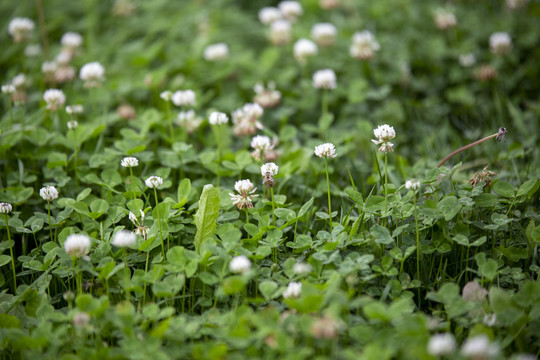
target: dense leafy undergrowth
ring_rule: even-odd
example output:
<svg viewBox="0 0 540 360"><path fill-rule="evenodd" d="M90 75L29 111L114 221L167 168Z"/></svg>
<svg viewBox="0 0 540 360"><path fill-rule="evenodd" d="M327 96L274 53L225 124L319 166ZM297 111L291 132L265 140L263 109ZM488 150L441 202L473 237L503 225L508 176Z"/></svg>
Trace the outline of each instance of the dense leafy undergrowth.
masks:
<svg viewBox="0 0 540 360"><path fill-rule="evenodd" d="M536 358L540 351L540 294L538 170L540 5L535 1L459 1L455 2L316 0L280 4L280 10L260 8L279 5L268 1L67 1L1 2L2 80L0 231L0 351L2 359L45 358L73 359L264 358L405 359L454 358ZM484 140L441 162L451 152L480 139Z"/></svg>

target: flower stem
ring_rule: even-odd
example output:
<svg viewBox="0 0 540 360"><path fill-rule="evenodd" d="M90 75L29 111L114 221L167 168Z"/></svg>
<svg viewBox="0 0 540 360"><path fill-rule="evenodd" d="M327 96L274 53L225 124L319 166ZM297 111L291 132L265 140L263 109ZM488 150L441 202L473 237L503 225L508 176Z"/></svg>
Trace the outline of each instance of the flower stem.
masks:
<svg viewBox="0 0 540 360"><path fill-rule="evenodd" d="M4 214L4 216L8 238L9 245L11 258L13 275L14 290L13 294L16 295L17 286L16 281L16 272L15 267L14 256L12 248L11 238L10 233L8 221L7 214Z"/></svg>
<svg viewBox="0 0 540 360"><path fill-rule="evenodd" d="M325 89L323 89L321 101L322 114L325 115L328 113L328 91Z"/></svg>
<svg viewBox="0 0 540 360"><path fill-rule="evenodd" d="M130 175L131 179L132 191L132 197L134 201L135 199L135 187L134 183L133 172L131 167L129 167Z"/></svg>
<svg viewBox="0 0 540 360"><path fill-rule="evenodd" d="M13 128L12 127L12 103L11 98L8 99L9 107L9 129Z"/></svg>
<svg viewBox="0 0 540 360"><path fill-rule="evenodd" d="M414 207L415 219L416 241L416 246L417 256L416 260L417 274L417 278L420 282L420 252L419 231L418 221L417 208L417 203L416 192L414 195ZM418 299L419 309L420 307L420 288L418 288Z"/></svg>
<svg viewBox="0 0 540 360"><path fill-rule="evenodd" d="M385 184L384 188L385 192L385 212L389 211L388 210L388 183L387 158L387 152L385 152Z"/></svg>
<svg viewBox="0 0 540 360"><path fill-rule="evenodd" d="M49 58L49 46L47 36L45 18L42 0L36 0L36 5L38 12L39 24L40 24L39 28L42 41L45 58L47 61Z"/></svg>
<svg viewBox="0 0 540 360"><path fill-rule="evenodd" d="M214 125L214 132L216 137L217 147L217 186L219 189L220 185L220 175L221 155L221 138L220 134L221 130L221 126L220 125L216 125L215 127Z"/></svg>
<svg viewBox="0 0 540 360"><path fill-rule="evenodd" d="M51 220L50 202L51 201L48 201L48 221L50 233L50 241L53 241L52 227Z"/></svg>
<svg viewBox="0 0 540 360"><path fill-rule="evenodd" d="M325 155L325 168L327 184L327 188L328 206L328 210L329 218L330 228L331 232L333 230L332 219L331 200L330 184L329 177L327 158L328 159Z"/></svg>
<svg viewBox="0 0 540 360"><path fill-rule="evenodd" d="M147 304L146 303L146 290L147 284L146 279L144 283L143 296L143 305ZM149 254L150 252L148 251L147 253L145 265L145 275L147 274L148 270Z"/></svg>
<svg viewBox="0 0 540 360"><path fill-rule="evenodd" d="M276 226L275 215L274 213L275 211L274 194L273 187L270 188L271 195L272 207L272 211L273 225Z"/></svg>
<svg viewBox="0 0 540 360"><path fill-rule="evenodd" d="M168 100L166 103L166 114L169 124L169 129L170 143L173 144L174 142L174 136L173 123L173 119L171 115L170 104L170 103Z"/></svg>

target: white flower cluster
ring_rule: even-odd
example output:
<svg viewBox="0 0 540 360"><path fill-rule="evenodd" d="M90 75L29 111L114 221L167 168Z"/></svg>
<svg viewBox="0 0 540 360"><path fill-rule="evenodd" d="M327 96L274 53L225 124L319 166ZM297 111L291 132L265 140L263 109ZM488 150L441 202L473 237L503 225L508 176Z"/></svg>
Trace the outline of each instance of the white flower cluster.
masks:
<svg viewBox="0 0 540 360"><path fill-rule="evenodd" d="M85 64L81 69L79 76L85 82L84 86L89 88L94 87L99 87L104 77L105 70L103 66L98 62L93 62Z"/></svg>
<svg viewBox="0 0 540 360"><path fill-rule="evenodd" d="M377 145L380 145L379 150L380 152L384 152L393 151L393 146L394 144L389 141L394 139L396 135L394 128L390 126L385 124L386 125L381 125L374 129L374 134L377 139L371 141Z"/></svg>
<svg viewBox="0 0 540 360"><path fill-rule="evenodd" d="M300 282L290 282L287 287L287 289L283 292L283 296L285 299L290 298L297 298L301 295L302 285Z"/></svg>
<svg viewBox="0 0 540 360"><path fill-rule="evenodd" d="M367 60L372 58L379 49L380 51L380 46L371 32L367 30L363 30L365 31L358 32L354 34L352 40L352 44L350 48L350 55L355 58L362 60Z"/></svg>
<svg viewBox="0 0 540 360"><path fill-rule="evenodd" d="M293 51L295 59L301 63L305 63L308 57L314 56L318 53L318 49L316 44L310 40L302 38L297 41L294 45Z"/></svg>
<svg viewBox="0 0 540 360"><path fill-rule="evenodd" d="M270 174L270 175L274 176L278 174L279 167L274 163L270 162L271 163L266 163L261 166L261 174L262 176L266 176L266 174Z"/></svg>
<svg viewBox="0 0 540 360"><path fill-rule="evenodd" d="M492 343L487 336L482 334L468 339L464 343L461 348L461 353L465 356L474 359L486 359L496 357L500 351L499 347L497 343Z"/></svg>
<svg viewBox="0 0 540 360"><path fill-rule="evenodd" d="M512 43L511 38L509 34L505 32L496 32L491 35L489 39L489 43L491 51L497 55L504 55L509 53L512 47Z"/></svg>
<svg viewBox="0 0 540 360"><path fill-rule="evenodd" d="M192 133L202 124L203 120L202 118L197 116L194 110L189 110L187 111L183 111L179 112L176 120L176 124L184 128L188 134Z"/></svg>
<svg viewBox="0 0 540 360"><path fill-rule="evenodd" d="M283 1L278 4L278 8L272 7L265 7L260 10L258 15L260 22L266 25L270 25L269 32L269 38L272 43L276 45L281 45L289 43L291 40L291 24L295 22L304 12L300 3L296 1Z"/></svg>
<svg viewBox="0 0 540 360"><path fill-rule="evenodd" d="M125 230L120 230L122 231L117 232L114 237L112 241L113 245L118 247L125 248L129 247L135 244L136 240L136 236L133 232Z"/></svg>
<svg viewBox="0 0 540 360"><path fill-rule="evenodd" d="M235 204L240 210L244 208L248 208L248 209L253 207L252 200L259 195L254 193L257 189L250 180L240 180L235 182L235 188L238 194L229 193L234 206Z"/></svg>
<svg viewBox="0 0 540 360"><path fill-rule="evenodd" d="M266 88L262 83L257 83L254 87L255 96L253 101L258 104L264 108L270 108L275 106L279 104L281 100L281 92L276 89L276 85L273 81L269 81Z"/></svg>
<svg viewBox="0 0 540 360"><path fill-rule="evenodd" d="M209 123L212 125L222 125L228 123L229 120L228 115L222 112L212 112L209 117Z"/></svg>
<svg viewBox="0 0 540 360"><path fill-rule="evenodd" d="M302 275L309 274L312 270L312 266L309 264L301 262L297 263L296 263L293 268L294 273L298 275Z"/></svg>
<svg viewBox="0 0 540 360"><path fill-rule="evenodd" d="M64 48L68 50L73 51L77 50L82 44L83 40L82 36L78 33L74 32L67 32L62 36L61 40L61 44Z"/></svg>
<svg viewBox="0 0 540 360"><path fill-rule="evenodd" d="M262 124L259 120L263 114L263 108L259 105L255 103L248 103L241 108L236 110L232 113L233 125L233 133L238 136L251 135L255 133L257 129L261 130L264 128Z"/></svg>
<svg viewBox="0 0 540 360"><path fill-rule="evenodd" d="M59 194L55 186L46 186L40 189L40 195L43 199L49 202L58 198Z"/></svg>
<svg viewBox="0 0 540 360"><path fill-rule="evenodd" d="M73 130L77 128L78 126L78 122L75 120L71 120L67 122L68 129Z"/></svg>
<svg viewBox="0 0 540 360"><path fill-rule="evenodd" d="M145 213L141 210L139 210L140 214L140 221L134 213L130 211L129 213L129 217L130 221L134 224L136 228L134 232L136 232L134 233L141 236L146 240L147 236L149 232L149 229L143 225L144 223Z"/></svg>
<svg viewBox="0 0 540 360"><path fill-rule="evenodd" d="M221 61L227 59L229 54L229 49L226 43L218 43L216 44L209 45L205 48L204 53L204 59L208 61Z"/></svg>
<svg viewBox="0 0 540 360"><path fill-rule="evenodd" d="M64 244L65 252L73 257L79 258L87 255L91 246L91 242L88 236L80 234L73 234L68 236Z"/></svg>
<svg viewBox="0 0 540 360"><path fill-rule="evenodd" d="M406 189L415 191L419 189L420 187L420 181L417 179L410 179L406 181L405 186Z"/></svg>
<svg viewBox="0 0 540 360"><path fill-rule="evenodd" d="M134 157L126 157L121 160L121 166L129 168L138 166L138 159Z"/></svg>
<svg viewBox="0 0 540 360"><path fill-rule="evenodd" d="M279 10L284 18L292 23L296 21L296 19L302 15L303 11L302 7L300 3L296 1L283 1L278 4L278 6Z"/></svg>
<svg viewBox="0 0 540 360"><path fill-rule="evenodd" d="M240 273L244 274L248 273L251 267L251 263L247 257L243 255L240 255L233 258L230 263L229 266L230 271L236 273Z"/></svg>
<svg viewBox="0 0 540 360"><path fill-rule="evenodd" d="M436 334L431 337L428 343L427 351L430 355L435 356L443 356L448 355L454 352L456 348L456 341L453 335L449 333L445 333L441 334Z"/></svg>
<svg viewBox="0 0 540 360"><path fill-rule="evenodd" d="M292 29L291 25L288 21L280 19L274 22L270 25L269 37L271 42L275 45L283 45L289 43L291 40L292 33Z"/></svg>
<svg viewBox="0 0 540 360"><path fill-rule="evenodd" d="M11 213L13 209L11 204L3 202L1 202L0 205L0 214L6 214Z"/></svg>
<svg viewBox="0 0 540 360"><path fill-rule="evenodd" d="M514 10L519 9L524 7L528 4L529 0L506 0L506 5L509 9Z"/></svg>
<svg viewBox="0 0 540 360"><path fill-rule="evenodd" d="M152 176L148 178L145 181L146 186L150 188L157 188L163 184L163 180L161 177L157 176Z"/></svg>
<svg viewBox="0 0 540 360"><path fill-rule="evenodd" d="M321 89L336 89L336 76L333 70L329 69L323 69L325 70L320 70L314 73L313 78L313 87Z"/></svg>
<svg viewBox="0 0 540 360"><path fill-rule="evenodd" d="M436 25L438 29L445 30L451 28L457 25L457 20L454 14L451 10L444 8L439 8L435 11L434 16L434 20Z"/></svg>
<svg viewBox="0 0 540 360"><path fill-rule="evenodd" d="M335 41L337 34L337 29L333 24L329 23L316 23L312 28L311 32L311 36L318 45L323 47L333 45Z"/></svg>
<svg viewBox="0 0 540 360"><path fill-rule="evenodd" d="M337 156L335 151L335 147L334 144L330 143L326 143L316 146L314 152L316 156L321 157L329 157L333 158Z"/></svg>
<svg viewBox="0 0 540 360"><path fill-rule="evenodd" d="M66 100L66 98L62 90L54 89L49 89L44 92L43 98L45 101L47 105L47 109L51 111L55 111L62 107Z"/></svg>
<svg viewBox="0 0 540 360"><path fill-rule="evenodd" d="M31 19L25 18L14 18L9 22L8 30L10 34L15 42L22 42L30 38L31 34L35 27L34 23Z"/></svg>
<svg viewBox="0 0 540 360"><path fill-rule="evenodd" d="M79 114L83 112L84 110L84 109L83 105L78 104L76 105L67 105L65 109L67 113L71 115L75 114Z"/></svg>
<svg viewBox="0 0 540 360"><path fill-rule="evenodd" d="M2 85L1 88L2 93L10 95L15 93L16 89L16 87L12 84L4 84L6 85Z"/></svg>
<svg viewBox="0 0 540 360"><path fill-rule="evenodd" d="M470 67L476 64L476 57L471 53L466 53L468 54L463 54L459 55L459 62L462 67Z"/></svg>
<svg viewBox="0 0 540 360"><path fill-rule="evenodd" d="M181 90L174 92L171 97L171 99L174 105L179 106L195 106L196 104L196 96L194 91L190 90L186 90L182 91Z"/></svg>
<svg viewBox="0 0 540 360"><path fill-rule="evenodd" d="M250 154L257 160L261 159L265 160L274 159L277 157L277 153L273 150L278 140L273 141L267 136L261 135L254 136L251 141L251 147L255 150Z"/></svg>
<svg viewBox="0 0 540 360"><path fill-rule="evenodd" d="M164 100L165 101L171 101L173 93L169 90L167 90L160 93L160 98Z"/></svg>

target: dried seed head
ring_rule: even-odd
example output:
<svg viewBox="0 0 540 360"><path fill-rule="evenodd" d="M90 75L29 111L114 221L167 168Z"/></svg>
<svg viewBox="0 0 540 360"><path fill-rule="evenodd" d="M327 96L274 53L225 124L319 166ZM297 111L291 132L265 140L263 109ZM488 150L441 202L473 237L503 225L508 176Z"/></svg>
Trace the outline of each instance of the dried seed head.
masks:
<svg viewBox="0 0 540 360"><path fill-rule="evenodd" d="M500 127L498 131L498 133L496 137L496 140L499 142L503 141L507 133L507 131L504 127Z"/></svg>

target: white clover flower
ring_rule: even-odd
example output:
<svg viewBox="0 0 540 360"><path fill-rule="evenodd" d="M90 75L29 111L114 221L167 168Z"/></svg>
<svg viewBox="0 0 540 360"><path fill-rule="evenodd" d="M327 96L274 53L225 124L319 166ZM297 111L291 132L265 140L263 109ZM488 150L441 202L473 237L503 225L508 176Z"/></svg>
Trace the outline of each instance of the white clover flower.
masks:
<svg viewBox="0 0 540 360"><path fill-rule="evenodd" d="M443 356L448 355L454 352L456 348L456 341L453 335L449 333L442 334L436 334L431 337L428 344L427 350L430 355L435 356Z"/></svg>
<svg viewBox="0 0 540 360"><path fill-rule="evenodd" d="M183 91L175 91L171 98L172 102L177 106L195 106L196 104L196 97L195 92L191 90L187 90Z"/></svg>
<svg viewBox="0 0 540 360"><path fill-rule="evenodd" d="M336 8L340 6L340 0L319 0L319 6L323 9L327 9L325 10Z"/></svg>
<svg viewBox="0 0 540 360"><path fill-rule="evenodd" d="M73 53L70 51L66 50L62 50L56 57L55 61L60 65L68 65L71 61L73 57Z"/></svg>
<svg viewBox="0 0 540 360"><path fill-rule="evenodd" d="M529 1L530 0L506 0L506 5L509 9L513 10L525 7Z"/></svg>
<svg viewBox="0 0 540 360"><path fill-rule="evenodd" d="M229 49L227 44L225 43L216 43L218 44L213 44L206 47L204 51L204 58L208 61L219 61L227 59L229 54Z"/></svg>
<svg viewBox="0 0 540 360"><path fill-rule="evenodd" d="M134 157L125 157L125 158L121 160L121 166L129 168L138 166L138 159Z"/></svg>
<svg viewBox="0 0 540 360"><path fill-rule="evenodd" d="M275 145L268 136L256 135L258 136L253 137L251 141L251 147L255 150L251 154L256 160L260 160L261 158L266 159L266 154L273 150Z"/></svg>
<svg viewBox="0 0 540 360"><path fill-rule="evenodd" d="M32 32L35 26L34 22L27 18L15 18L10 21L8 28L9 33L13 38L15 42L22 42L30 38Z"/></svg>
<svg viewBox="0 0 540 360"><path fill-rule="evenodd" d="M263 108L270 108L278 105L281 99L281 92L275 89L276 84L271 80L266 88L262 83L257 83L254 87L255 96L253 101Z"/></svg>
<svg viewBox="0 0 540 360"><path fill-rule="evenodd" d="M238 136L251 135L255 133L257 129L261 130L264 128L262 124L259 120L262 116L264 111L262 107L255 103L248 103L241 108L236 110L232 113L233 125L233 133Z"/></svg>
<svg viewBox="0 0 540 360"><path fill-rule="evenodd" d="M484 316L483 321L484 325L488 326L489 327L493 327L496 323L497 317L495 313L490 313L492 314L487 314Z"/></svg>
<svg viewBox="0 0 540 360"><path fill-rule="evenodd" d="M151 176L145 180L145 184L150 188L157 188L163 184L163 180L161 177L157 176Z"/></svg>
<svg viewBox="0 0 540 360"><path fill-rule="evenodd" d="M475 359L484 359L497 356L499 352L499 346L495 343L491 343L487 335L482 334L468 339L462 346L461 353L465 356Z"/></svg>
<svg viewBox="0 0 540 360"><path fill-rule="evenodd" d="M139 222L135 214L131 211L129 211L129 218L135 226L139 226Z"/></svg>
<svg viewBox="0 0 540 360"><path fill-rule="evenodd" d="M351 56L361 60L366 60L371 59L380 48L379 44L376 40L373 34L369 31L365 30L365 31L354 33L352 40L352 44L350 48L350 54Z"/></svg>
<svg viewBox="0 0 540 360"><path fill-rule="evenodd" d="M2 85L1 89L2 93L10 95L15 93L16 91L16 87L12 84L4 84L6 85Z"/></svg>
<svg viewBox="0 0 540 360"><path fill-rule="evenodd" d="M394 128L390 126L385 124L386 125L381 125L374 129L374 134L377 140L372 140L373 143L380 146L378 150L384 152L393 151L393 146L394 144L389 141L394 139L396 135Z"/></svg>
<svg viewBox="0 0 540 360"><path fill-rule="evenodd" d="M320 145L316 146L314 152L316 156L321 157L329 157L333 158L336 157L335 148L334 144L330 143L325 143Z"/></svg>
<svg viewBox="0 0 540 360"><path fill-rule="evenodd" d="M228 123L229 119L227 115L227 114L220 112L212 112L209 117L209 123L212 125L220 125Z"/></svg>
<svg viewBox="0 0 540 360"><path fill-rule="evenodd" d="M83 112L84 110L84 109L83 105L77 104L75 105L70 105L66 106L66 112L71 115L72 114L79 114Z"/></svg>
<svg viewBox="0 0 540 360"><path fill-rule="evenodd" d="M298 275L304 275L310 273L312 270L312 266L309 264L301 262L297 263L296 263L293 268L294 273Z"/></svg>
<svg viewBox="0 0 540 360"><path fill-rule="evenodd" d="M98 62L92 62L86 64L81 68L79 76L85 82L84 87L99 87L104 77L105 70L103 66Z"/></svg>
<svg viewBox="0 0 540 360"><path fill-rule="evenodd" d="M177 117L176 124L182 127L186 130L189 135L195 130L202 124L203 120L201 117L197 117L195 111L191 110L187 111L180 111Z"/></svg>
<svg viewBox="0 0 540 360"><path fill-rule="evenodd" d="M329 46L334 44L337 34L337 29L333 24L329 23L318 23L313 26L311 32L311 36L314 40L319 46Z"/></svg>
<svg viewBox="0 0 540 360"><path fill-rule="evenodd" d="M82 36L78 33L74 32L67 32L62 36L61 40L61 44L62 46L71 50L74 50L78 48L82 45L83 40Z"/></svg>
<svg viewBox="0 0 540 360"><path fill-rule="evenodd" d="M264 7L259 11L258 16L260 22L266 25L268 25L276 21L281 19L282 15L278 8L272 7Z"/></svg>
<svg viewBox="0 0 540 360"><path fill-rule="evenodd" d="M271 163L266 163L261 166L261 175L264 176L268 173L269 173L273 176L277 175L278 173L279 168L278 167L275 163L269 162Z"/></svg>
<svg viewBox="0 0 540 360"><path fill-rule="evenodd" d="M35 57L40 55L42 51L41 46L42 45L36 44L30 44L25 47L25 51L24 52L26 57Z"/></svg>
<svg viewBox="0 0 540 360"><path fill-rule="evenodd" d="M240 210L244 208L248 208L248 209L253 207L252 200L259 195L254 193L257 188L252 184L250 180L241 180L235 182L235 188L238 194L229 193L233 205L237 205L238 209Z"/></svg>
<svg viewBox="0 0 540 360"><path fill-rule="evenodd" d="M22 74L19 74L13 78L12 83L17 89L25 87L28 85L28 81L25 75L21 73Z"/></svg>
<svg viewBox="0 0 540 360"><path fill-rule="evenodd" d="M445 30L451 28L457 25L457 20L454 14L451 10L443 8L439 8L435 11L434 16L434 20L436 25L438 29Z"/></svg>
<svg viewBox="0 0 540 360"><path fill-rule="evenodd" d="M73 317L73 324L75 328L82 329L88 327L90 320L90 316L88 313L84 312L77 312Z"/></svg>
<svg viewBox="0 0 540 360"><path fill-rule="evenodd" d="M251 267L251 263L247 257L243 255L240 255L233 258L230 263L229 266L230 271L236 273L241 273L243 274L248 273Z"/></svg>
<svg viewBox="0 0 540 360"><path fill-rule="evenodd" d="M0 205L0 214L7 214L12 212L12 208L13 209L11 204L3 202L1 202Z"/></svg>
<svg viewBox="0 0 540 360"><path fill-rule="evenodd" d="M44 200L49 201L49 202L58 198L59 194L55 186L46 186L40 189L40 195Z"/></svg>
<svg viewBox="0 0 540 360"><path fill-rule="evenodd" d="M291 40L291 25L288 21L284 20L279 20L272 22L269 32L269 38L271 42L275 45L283 45L289 43Z"/></svg>
<svg viewBox="0 0 540 360"><path fill-rule="evenodd" d="M41 71L45 74L54 74L58 68L58 66L56 62L54 61L44 61L41 67Z"/></svg>
<svg viewBox="0 0 540 360"><path fill-rule="evenodd" d="M296 298L300 296L302 287L302 284L298 282L290 282L288 285L287 289L283 292L283 296L285 299L290 298Z"/></svg>
<svg viewBox="0 0 540 360"><path fill-rule="evenodd" d="M160 93L160 98L164 100L165 101L171 101L173 93L169 90L167 90Z"/></svg>
<svg viewBox="0 0 540 360"><path fill-rule="evenodd" d="M54 80L58 83L62 83L67 82L73 80L76 76L76 71L74 67L66 65L67 66L62 66L58 68L54 75Z"/></svg>
<svg viewBox="0 0 540 360"><path fill-rule="evenodd" d="M318 53L318 49L316 44L310 40L306 39L299 39L294 45L293 50L295 59L301 63L304 63L308 57L316 55Z"/></svg>
<svg viewBox="0 0 540 360"><path fill-rule="evenodd" d="M133 232L125 230L120 230L122 231L117 232L114 237L112 241L113 245L118 247L125 248L129 247L135 244L136 240L136 236Z"/></svg>
<svg viewBox="0 0 540 360"><path fill-rule="evenodd" d="M497 32L490 35L489 41L491 52L497 55L504 55L509 53L512 47L512 42L509 34L505 32Z"/></svg>
<svg viewBox="0 0 540 360"><path fill-rule="evenodd" d="M323 69L325 70L320 70L314 73L313 78L313 87L321 89L336 89L336 76L333 70L329 69Z"/></svg>
<svg viewBox="0 0 540 360"><path fill-rule="evenodd" d="M303 10L301 5L299 2L295 1L283 1L278 4L278 7L280 11L284 18L291 22L295 22L298 17L299 17L303 14Z"/></svg>
<svg viewBox="0 0 540 360"><path fill-rule="evenodd" d="M474 55L475 54L469 53L465 54L463 54L459 55L459 62L461 66L466 67L470 67L476 64L476 59Z"/></svg>
<svg viewBox="0 0 540 360"><path fill-rule="evenodd" d="M417 179L410 179L406 181L405 186L407 190L411 190L415 191L419 189L420 187L420 181Z"/></svg>
<svg viewBox="0 0 540 360"><path fill-rule="evenodd" d="M91 246L91 242L88 236L80 234L73 234L68 236L64 244L65 249L66 253L74 257L81 257L87 255Z"/></svg>
<svg viewBox="0 0 540 360"><path fill-rule="evenodd" d="M68 129L73 130L75 130L78 126L78 122L75 120L71 120L67 122Z"/></svg>

